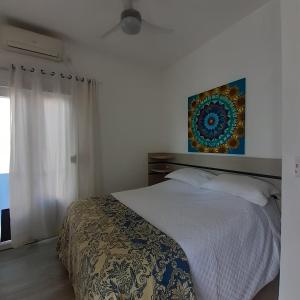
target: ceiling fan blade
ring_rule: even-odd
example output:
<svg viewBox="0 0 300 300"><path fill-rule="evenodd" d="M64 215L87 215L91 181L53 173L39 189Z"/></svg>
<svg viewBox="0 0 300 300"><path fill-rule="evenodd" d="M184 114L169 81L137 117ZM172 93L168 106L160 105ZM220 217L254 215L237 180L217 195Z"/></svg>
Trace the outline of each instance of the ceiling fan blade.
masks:
<svg viewBox="0 0 300 300"><path fill-rule="evenodd" d="M174 30L172 29L167 28L159 26L160 25L156 25L149 22L144 19L142 21L142 27L148 28L149 29L153 31L159 32L165 34L170 34L174 32Z"/></svg>
<svg viewBox="0 0 300 300"><path fill-rule="evenodd" d="M121 24L119 21L119 23L103 34L101 37L103 39L107 38L107 37L116 32L121 28Z"/></svg>

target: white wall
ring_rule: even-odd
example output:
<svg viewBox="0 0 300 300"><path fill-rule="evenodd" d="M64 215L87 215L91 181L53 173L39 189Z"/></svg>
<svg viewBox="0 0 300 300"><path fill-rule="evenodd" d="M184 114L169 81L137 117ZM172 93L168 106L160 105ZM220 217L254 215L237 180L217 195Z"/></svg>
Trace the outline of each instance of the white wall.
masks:
<svg viewBox="0 0 300 300"><path fill-rule="evenodd" d="M279 0L274 0L268 4L236 24L191 54L170 67L164 73L164 82L165 92L164 99L166 107L165 122L165 137L168 144L166 150L177 152L187 152L187 97L244 77L247 77L246 130L246 155L261 157L281 157L281 68L280 9Z"/></svg>
<svg viewBox="0 0 300 300"><path fill-rule="evenodd" d="M53 70L83 74L102 82L102 89L100 101L101 108L99 134L101 136L102 152L98 154L101 158L103 177L102 185L104 192L111 192L143 186L147 183L147 153L151 151L159 151L161 147L160 125L159 120L163 118L160 114L161 88L160 72L154 70L141 68L127 63L75 45L68 45L67 52L72 60L72 64L68 66L61 64L53 63L27 56L0 51L0 66L8 66L12 63L44 67Z"/></svg>
<svg viewBox="0 0 300 300"><path fill-rule="evenodd" d="M282 12L282 43L283 55L282 66L283 84L282 101L283 147L283 176L282 213L282 245L280 287L280 300L293 300L300 299L300 257L300 178L294 177L294 160L296 156L300 156L300 52L300 4L299 0L281 0Z"/></svg>

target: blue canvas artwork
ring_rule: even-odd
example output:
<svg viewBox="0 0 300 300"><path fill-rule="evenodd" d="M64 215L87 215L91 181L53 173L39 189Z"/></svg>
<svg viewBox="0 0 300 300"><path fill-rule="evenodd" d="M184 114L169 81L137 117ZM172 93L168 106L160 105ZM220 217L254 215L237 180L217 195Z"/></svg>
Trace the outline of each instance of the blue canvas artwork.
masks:
<svg viewBox="0 0 300 300"><path fill-rule="evenodd" d="M237 154L245 154L245 116L246 94L246 79L244 78L205 92L192 96L188 98L188 152L218 153Z"/></svg>

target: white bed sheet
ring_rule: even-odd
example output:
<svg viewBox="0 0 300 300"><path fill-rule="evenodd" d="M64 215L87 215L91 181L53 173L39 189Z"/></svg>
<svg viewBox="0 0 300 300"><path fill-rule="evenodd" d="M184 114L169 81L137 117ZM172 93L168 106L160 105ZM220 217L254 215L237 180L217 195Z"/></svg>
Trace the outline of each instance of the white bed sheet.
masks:
<svg viewBox="0 0 300 300"><path fill-rule="evenodd" d="M172 238L180 245L185 252L189 261L196 295L198 300L251 300L260 289L275 278L279 271L280 241L280 219L278 211L272 201L267 206L263 208L233 195L196 188L184 183L174 180L170 180L153 186L140 189L114 193L114 197Z"/></svg>

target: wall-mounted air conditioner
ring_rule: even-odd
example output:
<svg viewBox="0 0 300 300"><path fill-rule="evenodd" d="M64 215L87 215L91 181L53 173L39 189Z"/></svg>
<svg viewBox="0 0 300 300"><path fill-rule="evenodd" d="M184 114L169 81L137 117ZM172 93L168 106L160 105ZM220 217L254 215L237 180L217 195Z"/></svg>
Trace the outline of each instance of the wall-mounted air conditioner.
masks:
<svg viewBox="0 0 300 300"><path fill-rule="evenodd" d="M1 39L2 47L7 50L29 55L36 56L56 61L62 61L63 57L63 44L61 40L33 32L19 28L8 25L1 25Z"/></svg>

